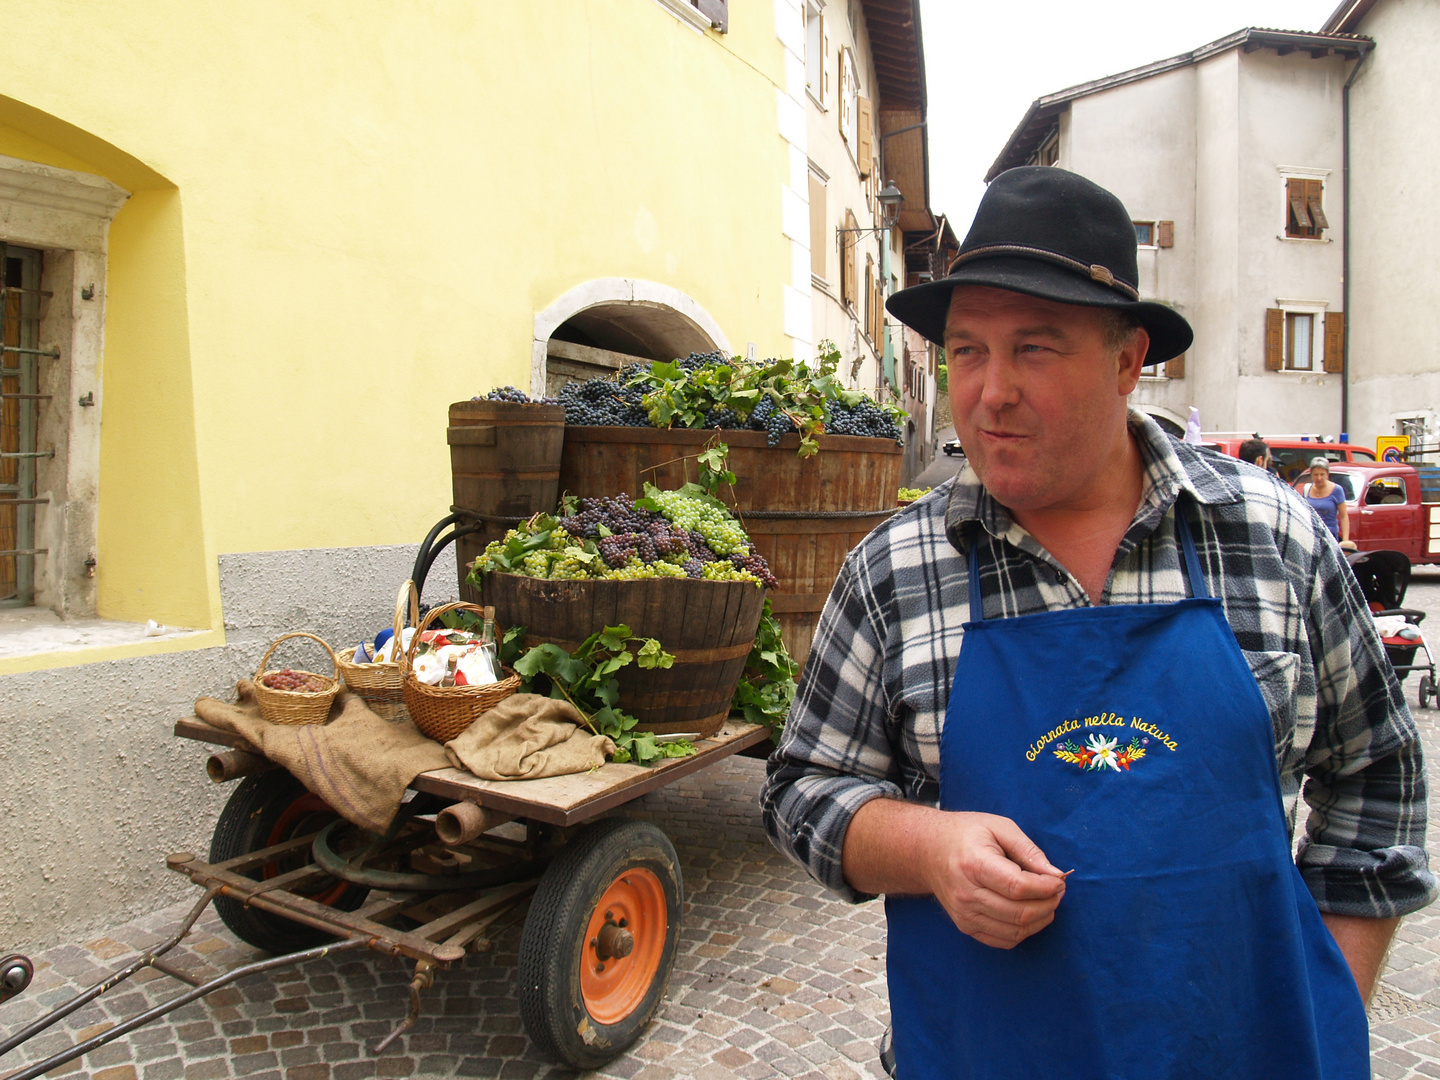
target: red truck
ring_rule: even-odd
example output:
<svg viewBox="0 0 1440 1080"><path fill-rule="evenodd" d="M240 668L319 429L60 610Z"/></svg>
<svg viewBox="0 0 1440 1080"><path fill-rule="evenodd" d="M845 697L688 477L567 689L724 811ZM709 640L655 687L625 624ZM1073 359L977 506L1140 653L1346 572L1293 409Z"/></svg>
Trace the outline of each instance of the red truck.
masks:
<svg viewBox="0 0 1440 1080"><path fill-rule="evenodd" d="M1361 551L1392 550L1404 553L1413 564L1440 563L1440 502L1424 502L1420 474L1413 465L1394 463L1364 463L1350 461L1332 463L1329 478L1344 491L1348 508L1349 537ZM1309 480L1302 476L1294 486L1303 493Z"/></svg>
<svg viewBox="0 0 1440 1080"><path fill-rule="evenodd" d="M1358 444L1323 441L1317 436L1257 436L1266 440L1277 473L1287 482L1292 483L1306 475L1312 458L1322 456L1333 462L1351 462L1372 463L1377 459L1374 450ZM1240 446L1257 435L1231 432L1202 433L1202 445L1238 458Z"/></svg>

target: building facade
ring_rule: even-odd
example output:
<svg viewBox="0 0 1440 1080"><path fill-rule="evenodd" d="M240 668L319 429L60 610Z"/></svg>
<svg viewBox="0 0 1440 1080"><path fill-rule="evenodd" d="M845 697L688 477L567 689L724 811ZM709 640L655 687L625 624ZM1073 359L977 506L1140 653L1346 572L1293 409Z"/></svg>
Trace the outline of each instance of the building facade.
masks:
<svg viewBox="0 0 1440 1080"><path fill-rule="evenodd" d="M1375 40L1375 47L1350 80L1348 97L1349 171L1351 180L1349 252L1348 426L1360 441L1371 442L1376 435L1409 435L1412 447L1433 459L1440 446L1440 275L1429 256L1440 241L1440 224L1432 208L1440 204L1440 85L1432 70L1440 43L1440 5L1379 0L1345 0L1324 25L1326 32L1359 34Z"/></svg>
<svg viewBox="0 0 1440 1080"><path fill-rule="evenodd" d="M445 407L505 383L542 391L555 364L604 366L614 354L667 358L696 349L806 356L812 347L806 157L794 147L807 134L791 71L799 9L791 0L560 0L472 6L264 2L237 7L123 0L100 7L67 3L9 13L0 94L0 240L4 245L4 457L0 459L0 702L0 851L0 939L36 947L180 897L187 887L162 865L172 850L202 851L225 791L203 780L201 751L169 734L200 694L226 695L280 632L309 628L341 647L388 624L417 542L451 504Z"/></svg>
<svg viewBox="0 0 1440 1080"><path fill-rule="evenodd" d="M1355 35L1246 29L1185 54L1043 97L1034 103L986 177L1021 163L1056 165L1085 175L1120 196L1135 221L1141 295L1176 307L1195 328L1195 342L1188 354L1148 371L1133 396L1136 405L1181 431L1193 405L1207 430L1337 434L1341 429L1345 319L1343 284L1344 193L1342 93L1346 80L1372 43Z"/></svg>
<svg viewBox="0 0 1440 1080"><path fill-rule="evenodd" d="M812 337L817 346L828 341L840 354L839 375L846 384L899 404L908 411L904 477L914 476L933 455L934 357L907 351L899 327L885 315L884 299L906 283L907 249L938 232L940 219L930 210L922 32L918 0L801 0L802 47L795 57L797 77L803 61L806 142L804 146L808 215L808 273Z"/></svg>

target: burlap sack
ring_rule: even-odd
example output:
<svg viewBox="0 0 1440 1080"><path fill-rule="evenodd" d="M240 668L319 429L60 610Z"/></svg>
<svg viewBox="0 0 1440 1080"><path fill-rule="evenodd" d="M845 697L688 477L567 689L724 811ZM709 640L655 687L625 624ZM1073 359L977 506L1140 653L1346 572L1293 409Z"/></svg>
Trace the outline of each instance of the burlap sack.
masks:
<svg viewBox="0 0 1440 1080"><path fill-rule="evenodd" d="M373 832L385 832L394 816L411 781L422 772L450 767L451 761L444 748L418 731L410 720L386 721L369 709L358 695L344 691L338 696L326 724L283 725L262 719L251 680L241 679L237 686L239 702L231 704L204 696L195 703L196 716L213 726L242 736L271 760L285 767L310 790L350 822Z"/></svg>
<svg viewBox="0 0 1440 1080"><path fill-rule="evenodd" d="M514 694L481 716L461 735L444 745L452 764L488 780L531 779L583 772L600 767L616 748L608 737L596 735L581 725L579 713L567 702L532 694Z"/></svg>

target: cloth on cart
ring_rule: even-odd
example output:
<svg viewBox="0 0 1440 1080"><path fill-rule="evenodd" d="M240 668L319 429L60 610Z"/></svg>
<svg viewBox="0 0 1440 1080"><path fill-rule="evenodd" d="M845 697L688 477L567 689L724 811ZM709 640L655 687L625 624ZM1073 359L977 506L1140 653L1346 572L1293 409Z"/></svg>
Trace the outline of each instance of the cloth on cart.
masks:
<svg viewBox="0 0 1440 1080"><path fill-rule="evenodd" d="M593 733L583 726L580 715L572 704L539 695L522 693L512 695L481 716L464 733L444 745L452 764L488 780L531 779L583 772L600 767L616 750L611 739Z"/></svg>
<svg viewBox="0 0 1440 1080"><path fill-rule="evenodd" d="M419 773L451 766L444 748L420 732L409 719L389 722L370 710L358 695L343 691L337 698L326 724L275 724L263 720L251 680L241 679L237 685L237 703L228 703L204 696L195 702L196 714L208 724L245 738L271 760L281 765L349 822L373 832L385 832L398 810L408 785Z"/></svg>
<svg viewBox="0 0 1440 1080"><path fill-rule="evenodd" d="M531 779L585 772L601 766L616 749L612 741L581 726L579 714L571 704L532 694L514 694L483 715L460 736L443 746L421 733L409 719L388 722L369 709L356 694L341 692L325 724L275 724L263 720L251 680L239 680L235 704L204 696L194 703L197 716L212 726L239 735L288 771L351 823L374 832L385 832L399 808L407 787L419 773L454 766L487 780Z"/></svg>

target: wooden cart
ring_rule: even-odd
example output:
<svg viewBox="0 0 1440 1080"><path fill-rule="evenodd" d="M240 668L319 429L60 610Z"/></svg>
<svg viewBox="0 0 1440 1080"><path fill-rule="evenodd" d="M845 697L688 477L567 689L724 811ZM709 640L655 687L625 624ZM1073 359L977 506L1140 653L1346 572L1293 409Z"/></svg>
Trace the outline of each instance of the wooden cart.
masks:
<svg viewBox="0 0 1440 1080"><path fill-rule="evenodd" d="M242 739L190 717L175 724L175 735L233 749L207 762L212 778L241 780L218 820L207 861L184 851L170 856L166 864L206 890L172 938L1 1043L1 1056L147 966L190 984L191 989L67 1050L10 1075L6 1080L29 1080L246 975L362 946L414 963L408 1015L374 1050L380 1053L414 1024L435 972L491 945L486 933L505 916L528 904L519 952L517 997L527 1033L544 1054L578 1069L600 1068L632 1044L660 1006L673 964L683 908L683 881L674 848L662 830L650 822L603 816L626 802L768 739L767 728L734 721L697 745L698 754L649 767L609 763L591 773L523 781L484 781L458 768L426 772L411 783L413 793L383 838L351 827L282 768L272 766ZM211 902L236 936L274 956L203 982L163 959Z"/></svg>

